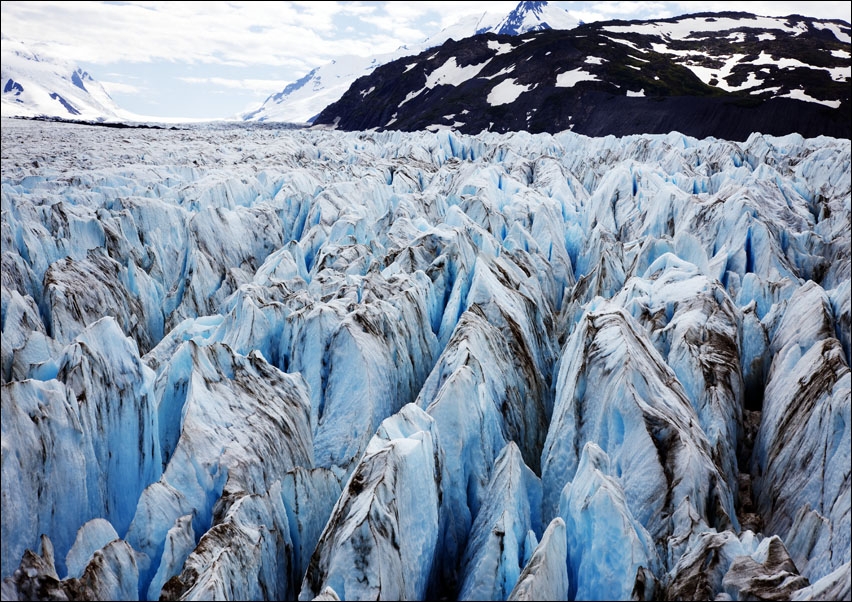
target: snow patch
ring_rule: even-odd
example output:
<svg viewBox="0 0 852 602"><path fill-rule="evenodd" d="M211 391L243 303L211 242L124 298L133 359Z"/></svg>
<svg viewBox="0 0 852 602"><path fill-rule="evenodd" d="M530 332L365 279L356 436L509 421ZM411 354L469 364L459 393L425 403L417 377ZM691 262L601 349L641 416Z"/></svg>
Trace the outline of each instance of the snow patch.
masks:
<svg viewBox="0 0 852 602"><path fill-rule="evenodd" d="M496 51L494 55L499 55L508 53L514 48L511 44L507 43L501 43L495 40L489 40L487 43L488 48Z"/></svg>
<svg viewBox="0 0 852 602"><path fill-rule="evenodd" d="M476 76L492 60L489 59L482 63L461 67L458 65L455 57L451 57L443 64L427 76L427 80L423 88L410 92L399 106L403 105L427 90L433 88L438 85L448 85L457 86Z"/></svg>
<svg viewBox="0 0 852 602"><path fill-rule="evenodd" d="M487 60L482 63L469 65L463 67L458 65L455 57L451 57L445 63L430 74L427 78L425 88L430 89L438 85L448 85L457 86L474 77L489 63L491 59Z"/></svg>
<svg viewBox="0 0 852 602"><path fill-rule="evenodd" d="M810 96L802 89L795 89L786 94L780 95L782 97L786 97L809 102L821 104L829 107L835 109L839 108L842 102L838 100L820 100Z"/></svg>
<svg viewBox="0 0 852 602"><path fill-rule="evenodd" d="M704 34L711 34L715 32L745 27L763 30L780 30L795 35L807 32L807 25L801 22L791 26L785 18L762 17L757 16L746 18L727 18L723 17L705 18L699 17L679 19L673 22L655 22L644 24L618 25L606 26L604 30L616 33L632 33L653 36L659 36L673 40L682 40L700 38ZM835 30L837 26L825 28Z"/></svg>
<svg viewBox="0 0 852 602"><path fill-rule="evenodd" d="M823 23L814 21L813 25L818 28L831 31L839 41L847 44L852 43L852 36L848 33L844 31L836 23ZM847 25L846 29L848 32L849 27Z"/></svg>
<svg viewBox="0 0 852 602"><path fill-rule="evenodd" d="M613 38L608 36L602 36L614 42L628 46L639 52L647 53L648 51L645 49L641 48L634 43L630 41L617 38ZM604 43L600 45L605 45Z"/></svg>
<svg viewBox="0 0 852 602"><path fill-rule="evenodd" d="M480 76L484 79L490 79L488 80L494 79L498 77L512 73L515 69L516 65L514 64L510 66L502 69L496 73L492 75L488 76Z"/></svg>
<svg viewBox="0 0 852 602"><path fill-rule="evenodd" d="M763 80L757 79L754 73L750 73L746 81L738 85L729 84L726 80L732 73L734 69L746 55L740 54L735 54L726 60L724 64L720 69L708 68L700 65L686 64L683 65L689 69L705 84L712 85L728 92L744 90L754 87L761 84ZM715 84L710 83L715 79Z"/></svg>
<svg viewBox="0 0 852 602"><path fill-rule="evenodd" d="M597 76L581 69L580 68L558 74L556 78L556 87L573 87L578 83L584 81L600 81Z"/></svg>
<svg viewBox="0 0 852 602"><path fill-rule="evenodd" d="M490 105L495 106L512 103L524 92L530 90L530 85L525 85L517 84L515 80L507 79L496 85L487 96L487 101Z"/></svg>

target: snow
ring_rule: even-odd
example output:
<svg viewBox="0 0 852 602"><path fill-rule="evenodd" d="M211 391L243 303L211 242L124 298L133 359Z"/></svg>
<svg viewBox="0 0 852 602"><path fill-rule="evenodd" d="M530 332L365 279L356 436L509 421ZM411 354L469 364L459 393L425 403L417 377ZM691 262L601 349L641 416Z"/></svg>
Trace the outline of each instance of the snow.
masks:
<svg viewBox="0 0 852 602"><path fill-rule="evenodd" d="M496 50L495 55L505 54L511 51L514 47L510 44L506 43L502 43L502 44L495 40L489 40L487 45L489 49Z"/></svg>
<svg viewBox="0 0 852 602"><path fill-rule="evenodd" d="M766 93L775 93L783 89L779 86L780 87L771 87L753 90L749 93L752 95L756 95Z"/></svg>
<svg viewBox="0 0 852 602"><path fill-rule="evenodd" d="M849 32L849 26L842 27L836 23L816 22L815 21L814 26L820 29L831 31L838 41L848 44L852 42L852 37Z"/></svg>
<svg viewBox="0 0 852 602"><path fill-rule="evenodd" d="M683 65L692 71L707 85L714 79L718 80L715 86L727 92L739 91L751 88L761 84L762 80L757 79L754 72L750 72L748 78L742 84L734 85L728 84L726 80L732 73L734 68L739 64L746 55L738 54L734 54L728 58L720 69L713 69L697 65L690 64L688 61Z"/></svg>
<svg viewBox="0 0 852 602"><path fill-rule="evenodd" d="M600 81L596 75L583 70L580 67L572 70L558 74L556 80L556 87L573 87L578 83L584 81Z"/></svg>
<svg viewBox="0 0 852 602"><path fill-rule="evenodd" d="M425 88L430 89L438 85L450 85L457 86L474 77L491 61L489 60L482 63L463 66L458 65L455 57L451 57L446 62L431 73L427 77Z"/></svg>
<svg viewBox="0 0 852 602"><path fill-rule="evenodd" d="M839 49L831 49L831 55L837 58L842 58L847 59L852 58L852 54L848 51L843 50Z"/></svg>
<svg viewBox="0 0 852 602"><path fill-rule="evenodd" d="M600 65L602 64L607 60L599 57L589 56L587 56L584 61L585 63L590 64Z"/></svg>
<svg viewBox="0 0 852 602"><path fill-rule="evenodd" d="M785 94L780 95L780 97L786 97L795 99L824 105L834 109L839 108L841 104L841 100L821 100L810 96L803 89L794 89Z"/></svg>
<svg viewBox="0 0 852 602"><path fill-rule="evenodd" d="M768 53L762 50L757 59L751 62L751 64L758 65L774 65L782 69L791 68L797 68L801 67L805 68L816 69L817 68L793 58L783 57L774 58Z"/></svg>
<svg viewBox="0 0 852 602"><path fill-rule="evenodd" d="M608 36L603 36L605 38L617 43L626 45L635 50L646 54L647 50L639 47L635 43L628 40L624 40L619 38L615 38Z"/></svg>
<svg viewBox="0 0 852 602"><path fill-rule="evenodd" d="M795 35L803 33L807 30L807 26L803 24L792 25L784 18L754 16L733 18L725 17L702 18L696 17L679 19L673 22L660 22L643 24L619 25L606 26L605 30L617 33L634 33L655 36L661 36L674 40L682 40L705 36L715 32L744 27L762 30L778 30Z"/></svg>
<svg viewBox="0 0 852 602"><path fill-rule="evenodd" d="M645 96L644 89L642 89L637 92L627 90L626 95L629 97L643 97Z"/></svg>
<svg viewBox="0 0 852 602"><path fill-rule="evenodd" d="M513 73L516 67L514 64L509 66L502 69L496 73L492 75L488 76L480 76L484 79L488 79L490 80L501 76Z"/></svg>
<svg viewBox="0 0 852 602"><path fill-rule="evenodd" d="M654 52L665 54L671 54L677 56L689 57L690 56L710 56L709 54L695 50L681 50L670 48L665 44L652 41L651 46Z"/></svg>
<svg viewBox="0 0 852 602"><path fill-rule="evenodd" d="M532 31L536 31L544 28L565 30L574 28L577 24L576 18L567 11L547 2L522 2L499 23L490 30L496 33L501 34L520 35Z"/></svg>
<svg viewBox="0 0 852 602"><path fill-rule="evenodd" d="M482 63L463 66L458 65L455 57L451 57L439 67L433 71L427 76L425 84L423 88L410 92L400 104L400 106L418 96L425 91L433 88L438 85L448 85L457 86L472 78L476 77L481 70L489 63L491 58Z"/></svg>
<svg viewBox="0 0 852 602"><path fill-rule="evenodd" d="M10 39L4 36L2 47L2 82L4 89L2 100L2 117L19 116L57 116L71 119L100 120L132 119L134 116L118 107L100 83L91 78L88 73L66 60L41 53L37 54L22 42Z"/></svg>
<svg viewBox="0 0 852 602"><path fill-rule="evenodd" d="M125 130L4 119L2 171L2 513L3 597L26 597L44 582L66 597L288 599L429 598L574 599L639 595L682 599L700 578L710 598L761 596L769 575L782 575L787 597L842 597L850 568L849 482L837 468L850 462L849 280L850 140L752 135L745 143L667 135L591 138L571 133L342 132L216 124L171 130Z"/></svg>
<svg viewBox="0 0 852 602"><path fill-rule="evenodd" d="M840 67L828 69L831 76L832 80L839 82L844 82L852 78L852 66L848 67Z"/></svg>
<svg viewBox="0 0 852 602"><path fill-rule="evenodd" d="M495 106L513 103L523 92L530 90L530 85L525 85L517 84L515 79L506 79L493 87L486 100L490 105Z"/></svg>

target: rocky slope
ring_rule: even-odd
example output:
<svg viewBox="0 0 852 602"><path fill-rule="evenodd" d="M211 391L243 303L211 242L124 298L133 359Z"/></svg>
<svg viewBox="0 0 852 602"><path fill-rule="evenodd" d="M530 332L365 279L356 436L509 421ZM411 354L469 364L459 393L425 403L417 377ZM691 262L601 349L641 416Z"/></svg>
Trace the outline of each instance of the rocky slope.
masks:
<svg viewBox="0 0 852 602"><path fill-rule="evenodd" d="M852 72L849 23L800 17L770 18L743 13L703 13L660 21L602 22L584 25L568 31L544 30L513 38L488 33L459 41L450 40L438 48L384 65L354 83L339 101L327 107L314 122L349 130L396 129L405 131L451 129L463 132L500 131L557 132L568 129L588 135L683 132L695 136L745 141L751 133L852 136L849 82Z"/></svg>

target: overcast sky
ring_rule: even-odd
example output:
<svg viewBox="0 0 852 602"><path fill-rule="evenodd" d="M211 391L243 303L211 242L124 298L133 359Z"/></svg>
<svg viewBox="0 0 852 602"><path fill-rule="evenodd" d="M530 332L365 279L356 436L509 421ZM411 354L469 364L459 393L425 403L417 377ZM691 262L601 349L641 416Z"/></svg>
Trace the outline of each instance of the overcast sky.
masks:
<svg viewBox="0 0 852 602"><path fill-rule="evenodd" d="M120 107L141 115L168 117L221 118L258 107L266 97L320 65L347 54L370 55L393 51L401 45L416 43L465 17L487 11L508 14L518 2L411 1L399 2L185 2L163 1L70 2L66 1L26 2L2 1L2 35L31 45L32 51L61 56L80 65L105 86ZM819 2L787 1L764 2L683 1L679 2L551 2L567 10L577 21L659 18L701 11L744 10L762 15L802 14L813 17L852 20L850 1Z"/></svg>

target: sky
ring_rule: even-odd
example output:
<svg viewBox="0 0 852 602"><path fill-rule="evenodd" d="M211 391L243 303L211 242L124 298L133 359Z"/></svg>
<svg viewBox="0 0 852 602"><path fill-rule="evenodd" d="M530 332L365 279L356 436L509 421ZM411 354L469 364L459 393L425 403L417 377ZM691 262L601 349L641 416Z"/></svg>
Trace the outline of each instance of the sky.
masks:
<svg viewBox="0 0 852 602"><path fill-rule="evenodd" d="M267 98L316 67L345 55L369 56L393 51L402 45L415 44L466 17L486 11L506 15L518 4L514 1L477 1L302 2L225 2L125 1L91 2L47 1L2 1L2 36L22 41L34 52L57 56L75 62L103 85L121 108L140 115L157 117L232 118L244 111L255 109ZM852 2L754 1L747 2L711 1L646 2L604 1L600 2L553 2L579 21L664 18L693 12L739 10L770 16L800 15L852 21Z"/></svg>

